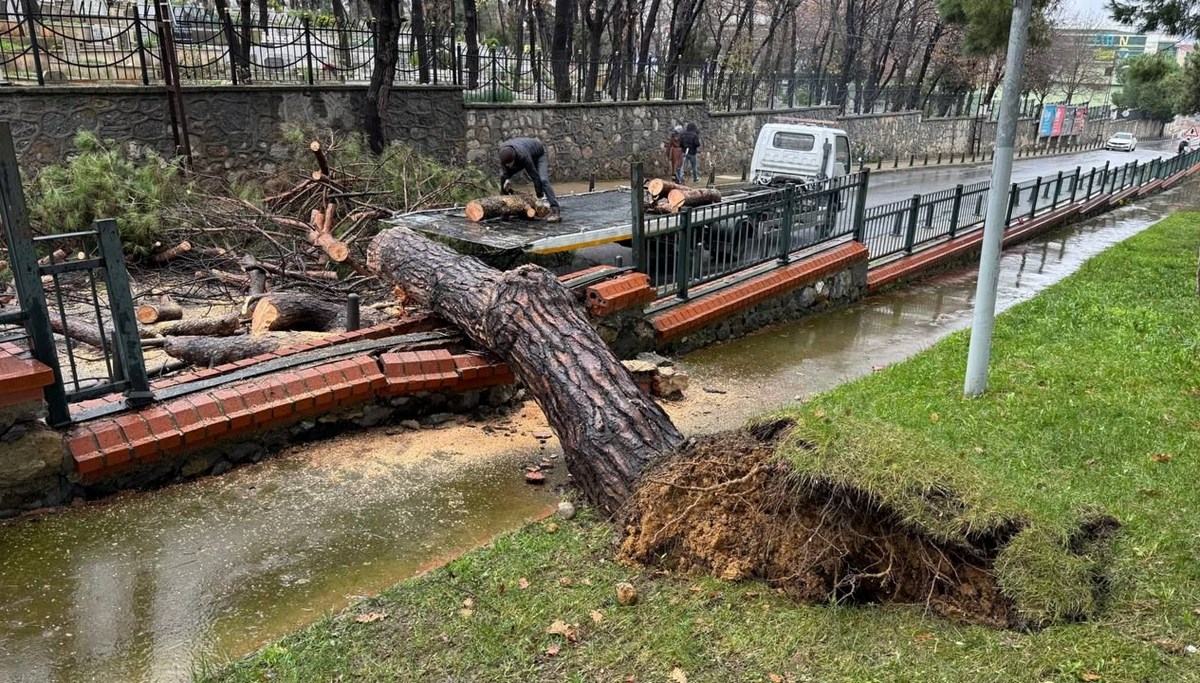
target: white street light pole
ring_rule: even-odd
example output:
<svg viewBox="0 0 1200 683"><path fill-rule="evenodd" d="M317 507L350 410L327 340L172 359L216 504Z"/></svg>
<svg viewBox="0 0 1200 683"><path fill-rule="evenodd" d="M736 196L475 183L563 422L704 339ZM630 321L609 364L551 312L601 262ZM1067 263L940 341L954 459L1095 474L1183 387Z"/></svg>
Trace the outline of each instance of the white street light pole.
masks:
<svg viewBox="0 0 1200 683"><path fill-rule="evenodd" d="M964 395L969 398L978 397L986 390L994 322L1001 250L1007 214L1023 67L1033 0L1014 0L1001 102L993 161L991 183L986 215L964 390Z"/></svg>

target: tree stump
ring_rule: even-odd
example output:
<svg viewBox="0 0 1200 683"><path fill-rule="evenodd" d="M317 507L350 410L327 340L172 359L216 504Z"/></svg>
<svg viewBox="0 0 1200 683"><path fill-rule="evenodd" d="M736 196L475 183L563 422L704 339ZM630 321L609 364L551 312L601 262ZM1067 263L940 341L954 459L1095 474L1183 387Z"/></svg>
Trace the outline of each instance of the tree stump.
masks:
<svg viewBox="0 0 1200 683"><path fill-rule="evenodd" d="M377 234L368 251L368 266L404 289L410 299L427 306L437 315L459 327L470 338L505 361L541 407L562 443L567 465L581 491L597 506L613 514L630 493L647 464L685 441L662 409L639 388L589 323L580 304L551 272L530 264L504 273L400 226Z"/></svg>

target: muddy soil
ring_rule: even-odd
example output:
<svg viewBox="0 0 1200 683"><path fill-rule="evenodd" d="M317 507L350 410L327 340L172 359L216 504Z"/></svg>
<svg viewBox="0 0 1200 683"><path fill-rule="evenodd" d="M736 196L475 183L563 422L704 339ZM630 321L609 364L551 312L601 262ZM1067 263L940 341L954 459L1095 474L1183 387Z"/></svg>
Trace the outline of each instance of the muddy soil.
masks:
<svg viewBox="0 0 1200 683"><path fill-rule="evenodd" d="M622 561L661 567L675 572L707 574L728 580L761 579L799 601L842 604L891 603L923 605L927 611L961 622L1004 628L1017 625L1017 613L1011 600L1001 592L992 569L998 552L1018 529L1015 525L984 531L961 543L941 543L901 521L897 515L860 492L797 477L787 464L775 457L776 444L790 432L791 422L783 421L703 438L646 475L624 518L625 537L618 552Z"/></svg>

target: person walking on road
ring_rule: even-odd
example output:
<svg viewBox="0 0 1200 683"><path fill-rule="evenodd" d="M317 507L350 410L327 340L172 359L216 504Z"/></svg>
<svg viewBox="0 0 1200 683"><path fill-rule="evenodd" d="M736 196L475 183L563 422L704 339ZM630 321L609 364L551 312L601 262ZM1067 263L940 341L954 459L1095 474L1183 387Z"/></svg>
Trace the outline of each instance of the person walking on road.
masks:
<svg viewBox="0 0 1200 683"><path fill-rule="evenodd" d="M684 131L682 126L676 125L673 129L671 134L666 144L666 150L669 164L672 171L672 175L676 183L683 183L683 149L681 143L681 137Z"/></svg>
<svg viewBox="0 0 1200 683"><path fill-rule="evenodd" d="M1177 154L1181 155L1187 152L1189 148L1189 141L1185 138L1181 140L1177 148Z"/></svg>
<svg viewBox="0 0 1200 683"><path fill-rule="evenodd" d="M545 147L538 139L519 137L508 140L501 145L499 155L502 167L501 184L502 194L512 194L511 178L522 171L526 173L533 184L536 195L539 199L545 197L550 209L546 222L561 222L561 210L549 179L548 168L548 157Z"/></svg>
<svg viewBox="0 0 1200 683"><path fill-rule="evenodd" d="M686 173L686 168L690 165L693 182L699 182L698 165L698 152L701 146L701 140L697 126L693 123L688 123L685 131L681 137L681 145L683 149L684 163L680 173L680 181L682 182Z"/></svg>

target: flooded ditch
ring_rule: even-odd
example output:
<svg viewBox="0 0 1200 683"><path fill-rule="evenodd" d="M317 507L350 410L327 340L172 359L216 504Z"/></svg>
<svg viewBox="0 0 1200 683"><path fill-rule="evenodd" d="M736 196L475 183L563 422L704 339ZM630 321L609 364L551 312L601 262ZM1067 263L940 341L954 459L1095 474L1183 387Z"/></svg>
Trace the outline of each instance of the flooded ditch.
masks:
<svg viewBox="0 0 1200 683"><path fill-rule="evenodd" d="M296 448L278 458L209 478L148 493L131 493L100 502L0 524L0 681L186 681L197 661L241 655L321 616L552 510L555 484L536 489L523 483L521 465L557 453L537 406L528 404L501 424L460 423L422 431L370 430ZM846 309L789 324L691 354L679 362L692 377L690 396L666 407L685 433L707 433L738 426L749 417L901 360L970 323L975 274L960 269L915 286L878 295ZM1175 210L1196 206L1183 188L1051 233L1005 253L1000 284L1000 309L1019 303L1074 271L1087 258L1145 228Z"/></svg>

